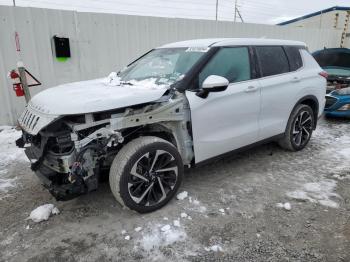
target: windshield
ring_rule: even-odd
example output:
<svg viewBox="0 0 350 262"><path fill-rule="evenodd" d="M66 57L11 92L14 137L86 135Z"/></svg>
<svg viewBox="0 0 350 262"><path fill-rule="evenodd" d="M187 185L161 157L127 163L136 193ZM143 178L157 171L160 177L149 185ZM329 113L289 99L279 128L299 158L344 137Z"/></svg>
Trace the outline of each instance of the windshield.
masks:
<svg viewBox="0 0 350 262"><path fill-rule="evenodd" d="M154 80L154 83L160 85L170 85L182 79L184 76L203 55L209 49L177 48L162 48L160 49L156 49L152 51L133 63L123 70L119 72L118 76L122 82L139 81L150 79Z"/></svg>

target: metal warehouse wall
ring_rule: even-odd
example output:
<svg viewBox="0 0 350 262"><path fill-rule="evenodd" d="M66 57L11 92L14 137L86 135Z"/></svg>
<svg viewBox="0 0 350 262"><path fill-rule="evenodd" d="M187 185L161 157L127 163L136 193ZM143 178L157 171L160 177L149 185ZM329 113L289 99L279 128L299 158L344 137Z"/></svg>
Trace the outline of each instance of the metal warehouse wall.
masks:
<svg viewBox="0 0 350 262"><path fill-rule="evenodd" d="M333 29L340 30L344 33L343 37L344 47L350 48L350 21L349 17L350 15L350 11L339 10L332 11L317 15L297 21L283 26L284 27L296 27L314 29L312 28ZM341 41L341 36L339 40Z"/></svg>
<svg viewBox="0 0 350 262"><path fill-rule="evenodd" d="M29 71L42 82L43 86L30 88L33 95L46 88L68 82L91 79L105 76L112 71L116 71L138 56L152 48L169 42L197 38L220 37L261 37L300 40L307 43L311 51L325 47L339 46L341 30L309 29L295 28L254 24L247 24L201 20L148 17L93 13L81 13L77 12L34 8L0 6L0 124L14 124L16 119L24 107L24 99L15 97L11 82L6 76L8 71L15 68L18 57L15 48L14 31L18 32L20 36L21 54L22 59ZM67 62L59 62L52 56L51 40L54 35L70 37L71 52L72 56Z"/></svg>

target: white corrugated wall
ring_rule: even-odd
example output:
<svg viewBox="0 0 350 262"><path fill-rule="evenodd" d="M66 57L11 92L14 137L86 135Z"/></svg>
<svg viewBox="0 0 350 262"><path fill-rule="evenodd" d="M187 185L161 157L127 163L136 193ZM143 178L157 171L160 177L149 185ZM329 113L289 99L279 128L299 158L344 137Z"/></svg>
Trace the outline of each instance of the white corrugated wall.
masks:
<svg viewBox="0 0 350 262"><path fill-rule="evenodd" d="M260 37L299 40L307 43L311 51L325 47L338 47L341 30L309 29L253 24L247 24L201 20L148 17L94 13L89 13L33 8L0 6L0 124L14 124L16 119L24 107L24 98L17 98L12 90L12 85L10 80L6 78L7 72L16 67L19 57L15 49L14 31L19 32L21 47L21 58L25 64L27 69L43 83L41 87L30 87L33 95L43 89L68 82L91 79L104 76L110 72L118 70L129 62L150 49L163 44L176 41L198 38L221 37ZM69 37L72 57L66 62L59 62L52 56L51 40L54 35Z"/></svg>

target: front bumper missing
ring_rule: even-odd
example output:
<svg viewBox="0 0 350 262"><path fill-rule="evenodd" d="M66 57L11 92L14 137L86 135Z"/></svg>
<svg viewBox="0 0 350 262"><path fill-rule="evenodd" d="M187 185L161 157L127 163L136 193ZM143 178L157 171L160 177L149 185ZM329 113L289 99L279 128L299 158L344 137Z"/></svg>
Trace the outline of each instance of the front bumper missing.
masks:
<svg viewBox="0 0 350 262"><path fill-rule="evenodd" d="M65 201L73 199L79 196L88 192L87 187L82 183L74 183L56 184L51 180L47 177L52 177L60 175L64 175L54 172L49 173L50 171L49 169L43 166L38 169L38 170L34 171L36 175L40 180L45 188L49 190L50 193L54 196L57 201Z"/></svg>
<svg viewBox="0 0 350 262"><path fill-rule="evenodd" d="M25 153L30 160L39 159L35 162L32 161L31 168L39 179L44 187L54 196L57 201L63 201L70 200L79 196L80 195L85 194L97 188L97 178L92 179L89 181L77 180L73 183L70 183L67 178L68 176L68 172L64 173L53 170L52 167L48 167L46 161L39 158L33 151L30 147L24 147L25 143L22 137L16 140L16 145L21 148L25 148ZM60 162L59 160L56 161Z"/></svg>

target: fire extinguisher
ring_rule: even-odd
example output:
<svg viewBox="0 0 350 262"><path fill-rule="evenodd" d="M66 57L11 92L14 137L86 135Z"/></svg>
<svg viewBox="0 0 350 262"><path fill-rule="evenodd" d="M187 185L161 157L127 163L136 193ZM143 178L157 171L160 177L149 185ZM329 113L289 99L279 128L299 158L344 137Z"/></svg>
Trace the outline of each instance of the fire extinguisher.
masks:
<svg viewBox="0 0 350 262"><path fill-rule="evenodd" d="M14 70L12 70L9 75L10 77L13 81L13 89L15 92L17 97L20 97L25 95L24 92L24 90L21 83L19 74Z"/></svg>
<svg viewBox="0 0 350 262"><path fill-rule="evenodd" d="M21 84L13 84L13 88L15 92L17 97L25 96L24 95L24 91Z"/></svg>

